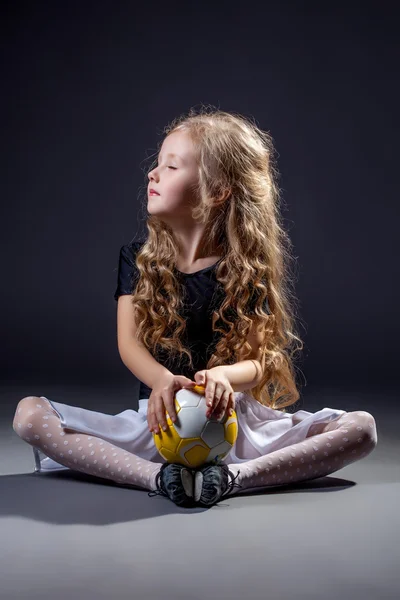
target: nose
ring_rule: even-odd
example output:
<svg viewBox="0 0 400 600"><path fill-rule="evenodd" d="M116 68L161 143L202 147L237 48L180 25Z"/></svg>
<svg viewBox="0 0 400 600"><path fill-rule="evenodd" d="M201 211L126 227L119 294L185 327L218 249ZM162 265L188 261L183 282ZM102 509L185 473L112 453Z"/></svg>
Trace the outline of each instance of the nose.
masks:
<svg viewBox="0 0 400 600"><path fill-rule="evenodd" d="M152 170L148 175L150 181L152 181L156 178L154 176L156 173L158 178L158 172L157 174L156 168Z"/></svg>

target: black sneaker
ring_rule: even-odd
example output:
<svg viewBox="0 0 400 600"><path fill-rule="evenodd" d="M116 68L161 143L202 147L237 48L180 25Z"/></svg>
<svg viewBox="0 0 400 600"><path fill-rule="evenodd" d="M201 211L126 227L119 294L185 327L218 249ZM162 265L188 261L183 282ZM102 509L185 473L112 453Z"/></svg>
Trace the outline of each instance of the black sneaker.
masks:
<svg viewBox="0 0 400 600"><path fill-rule="evenodd" d="M222 462L215 464L206 464L195 471L193 497L194 501L205 506L211 506L217 503L221 499L230 493L233 487L244 487L234 482L240 472L240 469L235 477L230 470L227 464ZM232 478L229 483L229 476Z"/></svg>
<svg viewBox="0 0 400 600"><path fill-rule="evenodd" d="M156 476L156 490L148 492L148 496L162 495L167 497L180 506L194 506L193 495L193 471L183 465L176 463L163 463L159 471Z"/></svg>

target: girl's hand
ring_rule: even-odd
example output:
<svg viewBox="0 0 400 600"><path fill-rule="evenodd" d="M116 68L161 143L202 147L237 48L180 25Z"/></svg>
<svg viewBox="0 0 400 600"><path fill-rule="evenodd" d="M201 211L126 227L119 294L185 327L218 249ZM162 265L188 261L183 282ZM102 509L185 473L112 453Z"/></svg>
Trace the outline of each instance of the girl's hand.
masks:
<svg viewBox="0 0 400 600"><path fill-rule="evenodd" d="M153 387L148 403L147 419L150 432L159 433L159 424L166 431L167 427L167 423L165 411L167 411L173 423L177 418L174 400L175 392L185 386L189 389L194 388L195 382L184 376L177 376L168 371L157 380L157 385Z"/></svg>
<svg viewBox="0 0 400 600"><path fill-rule="evenodd" d="M224 371L223 367L218 366L211 369L199 371L195 373L194 377L196 384L205 386L205 394L207 406L207 411L206 415L209 419L213 412L219 421L224 420L226 415L231 415L235 407L235 402L234 391Z"/></svg>

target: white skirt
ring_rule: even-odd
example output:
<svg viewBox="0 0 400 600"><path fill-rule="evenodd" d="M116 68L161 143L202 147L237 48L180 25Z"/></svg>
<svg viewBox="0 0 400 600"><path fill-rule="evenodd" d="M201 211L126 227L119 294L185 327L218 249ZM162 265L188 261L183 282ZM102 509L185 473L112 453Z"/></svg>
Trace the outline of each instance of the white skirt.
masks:
<svg viewBox="0 0 400 600"><path fill-rule="evenodd" d="M235 392L235 408L238 424L238 436L234 445L223 461L227 464L243 462L305 440L310 427L315 424L326 423L341 417L346 411L332 408L324 408L314 413L303 410L290 414L264 406L244 392ZM153 434L148 430L147 415L148 399L139 399L139 410L129 409L113 415L60 403L41 396L41 398L46 399L58 414L63 428L98 437L142 458L158 463L167 462L158 452L153 440ZM40 449L33 447L35 462L35 473L70 469L52 459Z"/></svg>

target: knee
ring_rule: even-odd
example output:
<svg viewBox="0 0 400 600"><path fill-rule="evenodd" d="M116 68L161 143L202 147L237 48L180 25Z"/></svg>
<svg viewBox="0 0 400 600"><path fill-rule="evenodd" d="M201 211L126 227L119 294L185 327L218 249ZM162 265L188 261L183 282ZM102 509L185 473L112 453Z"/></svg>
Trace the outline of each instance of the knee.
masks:
<svg viewBox="0 0 400 600"><path fill-rule="evenodd" d="M377 430L375 418L374 419L373 415L366 411L353 411L355 412L348 413L349 421L354 421L352 426L356 428L358 436L357 437L359 442L361 438L364 443L369 446L371 450L376 447L377 443Z"/></svg>
<svg viewBox="0 0 400 600"><path fill-rule="evenodd" d="M18 403L13 420L13 429L19 436L23 436L27 429L33 428L32 418L36 412L44 408L43 400L38 397L33 396L29 396L21 399Z"/></svg>

